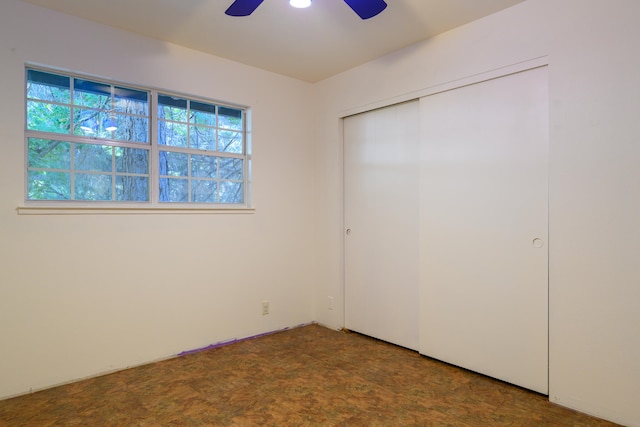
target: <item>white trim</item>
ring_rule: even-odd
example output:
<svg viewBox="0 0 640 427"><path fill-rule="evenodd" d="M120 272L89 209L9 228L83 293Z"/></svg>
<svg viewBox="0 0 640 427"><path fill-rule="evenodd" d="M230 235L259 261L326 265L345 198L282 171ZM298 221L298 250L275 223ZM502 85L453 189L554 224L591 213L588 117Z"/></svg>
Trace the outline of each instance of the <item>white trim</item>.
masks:
<svg viewBox="0 0 640 427"><path fill-rule="evenodd" d="M377 109L446 91L497 78L531 69L549 65L549 60L548 56L542 56L536 58L497 68L480 73L446 82L389 98L384 99L364 105L345 110L338 113L340 119L353 115Z"/></svg>
<svg viewBox="0 0 640 427"><path fill-rule="evenodd" d="M255 214L256 208L214 208L192 207L110 207L106 206L92 207L84 206L80 207L76 206L69 206L65 207L57 206L19 206L15 209L18 215L121 215L158 214Z"/></svg>

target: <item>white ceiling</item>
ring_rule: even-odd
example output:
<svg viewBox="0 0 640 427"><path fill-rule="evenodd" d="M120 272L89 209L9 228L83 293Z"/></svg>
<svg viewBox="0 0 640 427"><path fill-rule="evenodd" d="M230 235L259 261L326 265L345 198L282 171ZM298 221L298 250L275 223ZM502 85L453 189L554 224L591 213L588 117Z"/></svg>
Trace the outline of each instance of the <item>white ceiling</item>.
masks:
<svg viewBox="0 0 640 427"><path fill-rule="evenodd" d="M298 10L288 5L288 0L266 0L249 17L230 17L223 13L234 0L21 0L26 2L201 51L256 67L310 82L318 81L419 41L514 5L525 0L387 0L388 8L377 16L363 21L341 0L314 0L310 8Z"/></svg>

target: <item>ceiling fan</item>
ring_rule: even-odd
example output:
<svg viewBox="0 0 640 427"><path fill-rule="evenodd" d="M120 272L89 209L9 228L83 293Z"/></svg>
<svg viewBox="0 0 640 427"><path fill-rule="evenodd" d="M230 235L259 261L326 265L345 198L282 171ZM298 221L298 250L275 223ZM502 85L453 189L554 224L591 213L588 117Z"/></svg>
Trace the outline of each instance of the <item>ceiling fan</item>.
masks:
<svg viewBox="0 0 640 427"><path fill-rule="evenodd" d="M362 19L368 19L377 15L384 10L388 6L384 0L344 0L345 3L350 6L353 11ZM247 16L254 12L263 1L264 0L235 0L225 12L228 16Z"/></svg>

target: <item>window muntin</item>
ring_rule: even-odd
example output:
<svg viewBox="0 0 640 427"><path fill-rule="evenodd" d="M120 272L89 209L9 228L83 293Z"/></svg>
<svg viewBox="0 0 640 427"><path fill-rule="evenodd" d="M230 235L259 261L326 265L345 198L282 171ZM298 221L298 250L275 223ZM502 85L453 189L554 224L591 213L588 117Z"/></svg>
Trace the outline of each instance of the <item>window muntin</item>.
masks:
<svg viewBox="0 0 640 427"><path fill-rule="evenodd" d="M182 152L160 150L159 158L160 182L160 191L159 198L161 202L178 202L215 203L236 204L244 202L244 160L240 158L228 158L204 154L193 154Z"/></svg>
<svg viewBox="0 0 640 427"><path fill-rule="evenodd" d="M184 204L203 203L210 204L245 205L246 182L245 115L242 109L151 90L147 91L101 81L27 68L27 97L26 126L27 156L27 200L136 202ZM153 119L150 112L155 112L156 133L148 131Z"/></svg>
<svg viewBox="0 0 640 427"><path fill-rule="evenodd" d="M209 203L240 204L244 203L244 170L243 115L241 110L195 100L163 94L158 94L158 143L161 147L159 153L159 201L178 203Z"/></svg>
<svg viewBox="0 0 640 427"><path fill-rule="evenodd" d="M69 134L91 138L117 140L144 143L148 143L149 125L148 102L149 92L121 87L110 84L55 74L38 70L27 69L27 131ZM115 123L117 129L109 130L110 122Z"/></svg>
<svg viewBox="0 0 640 427"><path fill-rule="evenodd" d="M164 94L158 94L158 144L176 147L186 147L194 149L241 154L244 152L243 129L243 119L242 110L230 108L188 99L175 97Z"/></svg>
<svg viewBox="0 0 640 427"><path fill-rule="evenodd" d="M82 143L50 139L28 138L28 200L126 201L144 202L149 200L149 149Z"/></svg>

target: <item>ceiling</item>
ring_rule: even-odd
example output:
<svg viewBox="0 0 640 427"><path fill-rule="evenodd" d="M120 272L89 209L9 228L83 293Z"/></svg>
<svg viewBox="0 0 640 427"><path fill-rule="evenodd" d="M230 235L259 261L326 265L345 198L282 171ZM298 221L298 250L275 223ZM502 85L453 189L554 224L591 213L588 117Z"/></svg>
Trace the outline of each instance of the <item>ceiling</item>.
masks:
<svg viewBox="0 0 640 427"><path fill-rule="evenodd" d="M229 17L224 12L234 0L21 0L26 2L193 49L309 82L316 82L396 50L519 3L525 0L386 0L388 7L380 15L363 21L341 0L315 0L308 9L297 9L290 6L287 0L266 0L249 17Z"/></svg>

